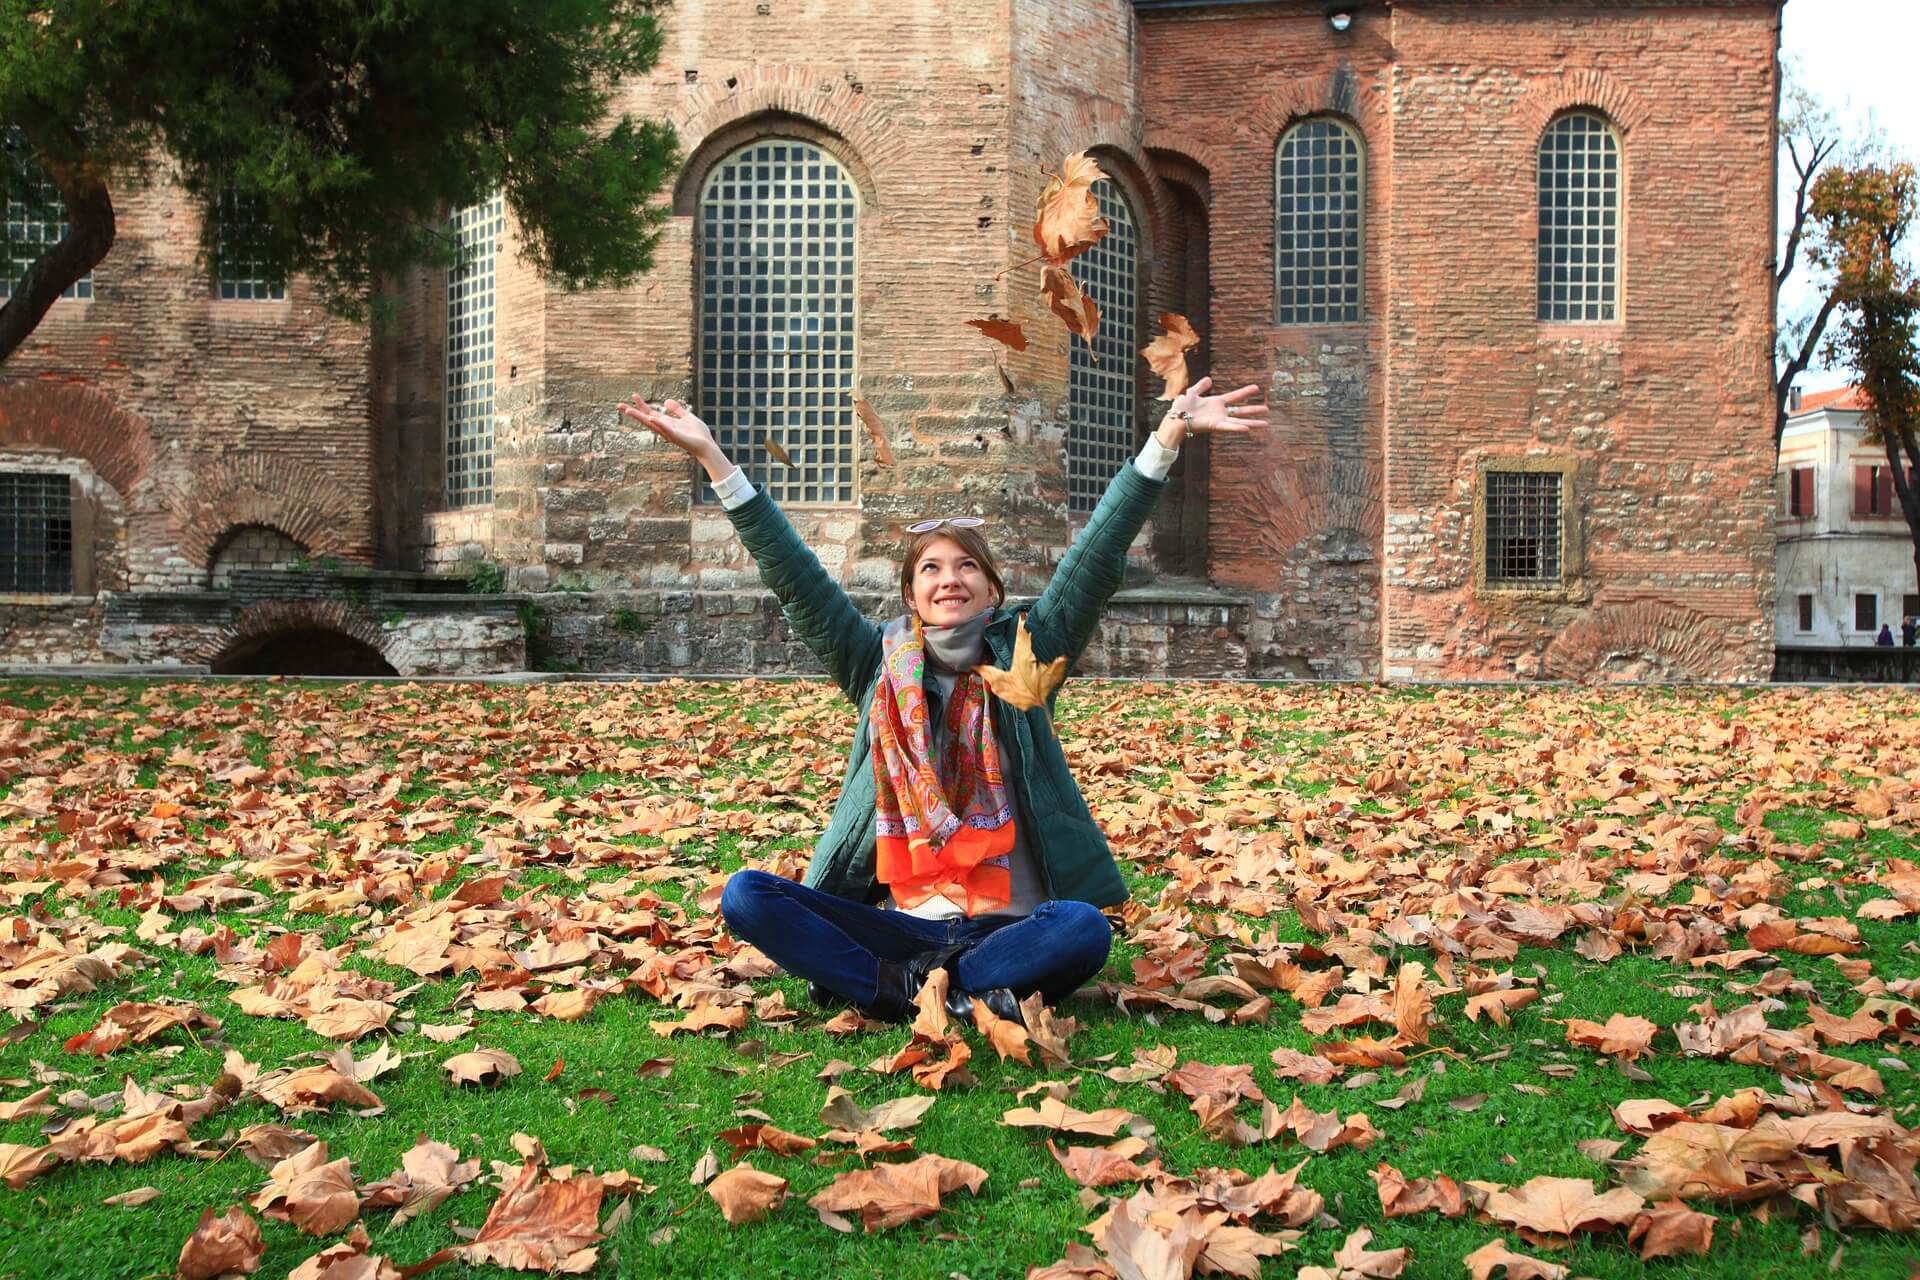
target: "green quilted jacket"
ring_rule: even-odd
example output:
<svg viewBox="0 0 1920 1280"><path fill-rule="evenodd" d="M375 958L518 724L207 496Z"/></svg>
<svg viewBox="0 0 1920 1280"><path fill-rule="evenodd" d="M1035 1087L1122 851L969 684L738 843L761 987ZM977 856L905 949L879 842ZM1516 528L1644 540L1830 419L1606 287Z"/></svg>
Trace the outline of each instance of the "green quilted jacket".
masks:
<svg viewBox="0 0 1920 1280"><path fill-rule="evenodd" d="M856 901L878 901L884 894L875 877L875 791L868 720L882 658L882 629L862 614L806 547L774 500L763 490L728 514L795 632L860 711L839 800L803 879L807 885ZM1107 906L1126 900L1127 889L1108 845L1067 766L1052 721L1049 707L1025 712L994 700L994 726L1006 776L1013 780L1016 813L1028 850L1039 859L1047 897ZM1124 464L1037 602L999 613L985 632L994 665L1009 666L1016 637L1016 617L1025 613L1037 661L1067 655L1069 674L1089 641L1108 598L1121 585L1127 549L1166 486Z"/></svg>

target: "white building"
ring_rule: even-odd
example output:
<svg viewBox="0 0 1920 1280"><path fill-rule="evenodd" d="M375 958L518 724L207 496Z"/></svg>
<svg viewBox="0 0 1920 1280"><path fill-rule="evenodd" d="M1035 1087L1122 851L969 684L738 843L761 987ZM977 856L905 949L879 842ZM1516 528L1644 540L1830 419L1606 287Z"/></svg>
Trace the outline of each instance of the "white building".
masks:
<svg viewBox="0 0 1920 1280"><path fill-rule="evenodd" d="M1914 545L1894 492L1884 447L1864 439L1862 405L1855 388L1801 395L1796 389L1778 460L1776 648L1872 646L1883 623L1889 625L1896 644L1902 640L1902 618L1920 615L1920 588L1916 584Z"/></svg>

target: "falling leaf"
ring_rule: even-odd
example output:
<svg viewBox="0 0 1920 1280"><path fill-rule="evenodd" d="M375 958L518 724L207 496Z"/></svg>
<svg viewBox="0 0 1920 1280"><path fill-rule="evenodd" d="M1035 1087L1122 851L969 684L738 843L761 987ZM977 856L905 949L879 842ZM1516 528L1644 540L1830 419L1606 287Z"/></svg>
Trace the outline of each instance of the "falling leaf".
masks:
<svg viewBox="0 0 1920 1280"><path fill-rule="evenodd" d="M1165 381L1161 399L1172 400L1186 390L1189 380L1186 352L1198 345L1200 339L1185 316L1175 313L1163 313L1159 319L1165 332L1151 341L1141 352L1153 373Z"/></svg>
<svg viewBox="0 0 1920 1280"><path fill-rule="evenodd" d="M1099 326L1100 311L1093 299L1085 294L1070 272L1063 267L1047 266L1042 273L1042 295L1051 311L1063 322L1071 334L1081 337L1086 342L1092 359L1093 338Z"/></svg>
<svg viewBox="0 0 1920 1280"><path fill-rule="evenodd" d="M482 1048L456 1055L442 1063L443 1068L448 1071L453 1084L478 1084L495 1085L521 1073L522 1068L514 1055L500 1050Z"/></svg>
<svg viewBox="0 0 1920 1280"><path fill-rule="evenodd" d="M769 454L789 469L797 469L797 465L785 447L770 435L765 438L764 443L766 449Z"/></svg>
<svg viewBox="0 0 1920 1280"><path fill-rule="evenodd" d="M258 1223L242 1206L234 1205L218 1216L212 1208L205 1209L179 1254L177 1268L178 1280L211 1280L233 1274L250 1274L259 1268L264 1244Z"/></svg>
<svg viewBox="0 0 1920 1280"><path fill-rule="evenodd" d="M867 400L857 392L849 392L856 414L869 437L874 443L878 460L883 466L895 466L895 457L890 446L885 426L878 414Z"/></svg>
<svg viewBox="0 0 1920 1280"><path fill-rule="evenodd" d="M784 1204L788 1191L788 1180L744 1165L736 1165L713 1178L706 1186L706 1192L719 1207L726 1223L736 1226L761 1220Z"/></svg>
<svg viewBox="0 0 1920 1280"><path fill-rule="evenodd" d="M1063 654L1042 665L1035 658L1024 612L1017 616L1015 649L1009 667L1004 670L987 663L975 668L995 695L1017 709L1030 710L1046 706L1051 695L1065 679L1067 660Z"/></svg>
<svg viewBox="0 0 1920 1280"><path fill-rule="evenodd" d="M1483 1013L1498 1026L1504 1028L1509 1025L1511 1014L1539 999L1540 991L1536 988L1510 988L1488 991L1468 998L1465 1008L1469 1021L1478 1022Z"/></svg>
<svg viewBox="0 0 1920 1280"><path fill-rule="evenodd" d="M1033 237L1043 256L1057 267L1090 247L1106 234L1108 227L1091 187L1108 176L1084 152L1076 152L1064 157L1059 174L1052 175L1038 198Z"/></svg>
<svg viewBox="0 0 1920 1280"><path fill-rule="evenodd" d="M987 337L1017 352L1024 352L1027 348L1027 340L1023 329L1018 323L997 317L968 320L966 324L977 329Z"/></svg>

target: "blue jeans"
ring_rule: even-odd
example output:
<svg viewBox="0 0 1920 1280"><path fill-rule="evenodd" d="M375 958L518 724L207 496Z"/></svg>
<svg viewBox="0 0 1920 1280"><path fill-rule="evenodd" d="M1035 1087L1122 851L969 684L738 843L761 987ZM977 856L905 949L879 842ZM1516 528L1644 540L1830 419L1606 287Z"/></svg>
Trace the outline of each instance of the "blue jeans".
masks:
<svg viewBox="0 0 1920 1280"><path fill-rule="evenodd" d="M879 961L901 962L929 949L966 943L969 948L954 966L954 988L974 993L1007 986L1020 998L1038 990L1049 1003L1070 994L1104 967L1112 941L1112 930L1103 914L1089 903L1050 899L1024 918L1005 916L928 920L841 898L759 870L743 870L730 877L722 894L721 913L732 935L753 944L792 976L814 981L859 1005L869 1004L877 994Z"/></svg>

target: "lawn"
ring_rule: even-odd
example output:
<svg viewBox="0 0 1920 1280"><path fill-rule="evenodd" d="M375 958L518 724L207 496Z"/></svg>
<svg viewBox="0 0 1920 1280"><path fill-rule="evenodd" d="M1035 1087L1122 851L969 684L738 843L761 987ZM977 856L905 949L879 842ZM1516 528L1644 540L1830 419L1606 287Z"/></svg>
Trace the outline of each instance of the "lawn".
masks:
<svg viewBox="0 0 1920 1280"><path fill-rule="evenodd" d="M1920 699L1899 690L1438 689L1070 683L1058 713L1069 757L1133 887L1107 971L1025 1039L1007 1028L858 1026L727 936L716 915L725 876L747 865L798 876L835 797L854 721L828 685L807 682L456 686L6 681L0 699L0 1276L171 1276L191 1236L189 1275L257 1259L257 1276L385 1276L453 1249L433 1276L500 1275L499 1262L590 1267L593 1275L1000 1278L1074 1259L1052 1275L1466 1275L1908 1277L1915 1265L1920 892ZM1494 1272L1479 1250L1497 1240L1547 1266Z"/></svg>

